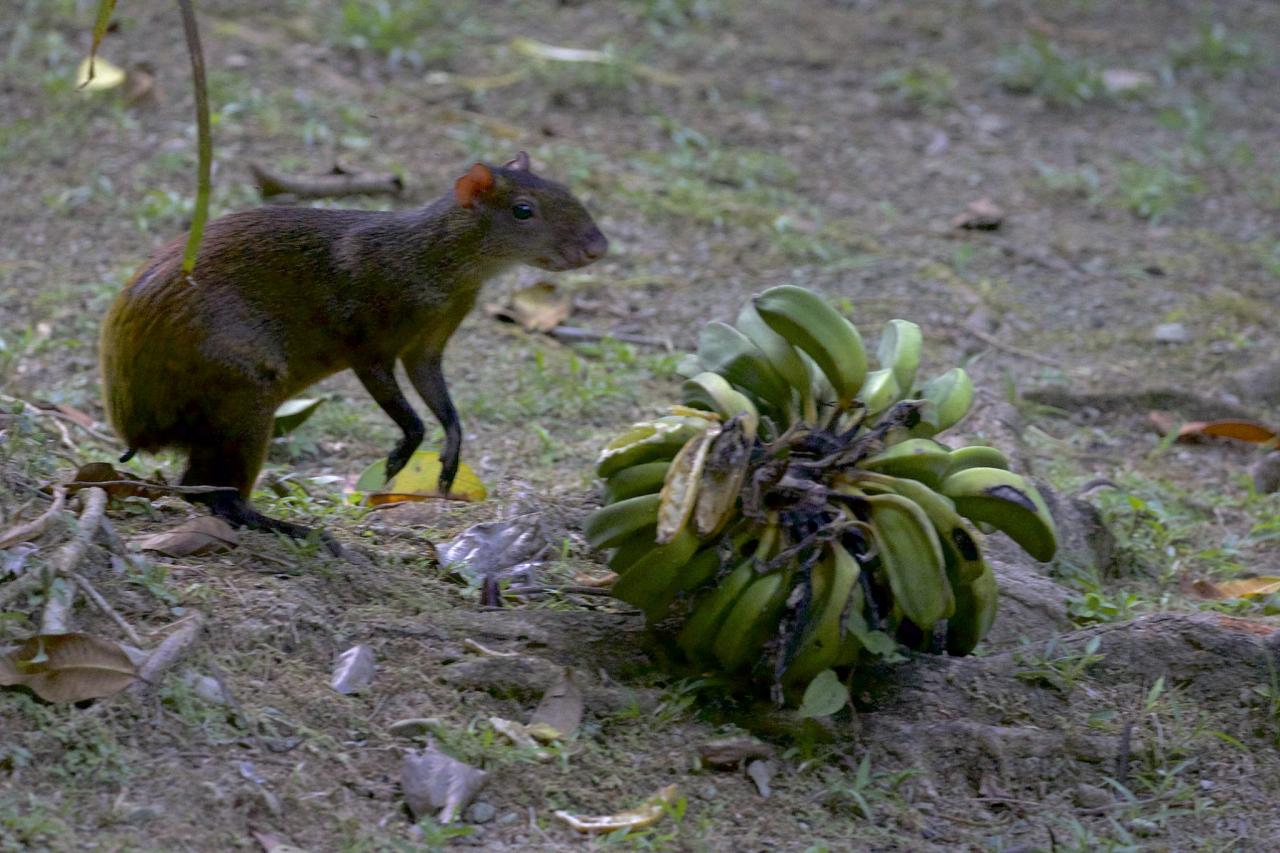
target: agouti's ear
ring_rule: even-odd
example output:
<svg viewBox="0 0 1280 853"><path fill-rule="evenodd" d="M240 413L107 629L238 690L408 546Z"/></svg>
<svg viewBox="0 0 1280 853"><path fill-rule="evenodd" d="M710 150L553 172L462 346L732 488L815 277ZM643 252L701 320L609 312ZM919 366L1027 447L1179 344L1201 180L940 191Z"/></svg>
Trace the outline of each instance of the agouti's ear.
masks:
<svg viewBox="0 0 1280 853"><path fill-rule="evenodd" d="M528 171L530 168L530 161L526 151L520 151L515 158L504 164L504 168L518 170Z"/></svg>
<svg viewBox="0 0 1280 853"><path fill-rule="evenodd" d="M475 163L468 172L455 182L454 192L456 200L460 206L470 208L475 198L491 189L494 184L493 176L489 168L481 163Z"/></svg>

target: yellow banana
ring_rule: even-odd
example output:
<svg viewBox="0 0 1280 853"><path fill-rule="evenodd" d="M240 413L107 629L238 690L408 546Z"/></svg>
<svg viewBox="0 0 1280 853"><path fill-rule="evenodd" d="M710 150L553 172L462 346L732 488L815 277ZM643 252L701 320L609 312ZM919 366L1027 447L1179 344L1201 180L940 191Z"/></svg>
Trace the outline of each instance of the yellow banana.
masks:
<svg viewBox="0 0 1280 853"><path fill-rule="evenodd" d="M623 469L647 462L671 460L689 439L711 426L712 422L704 418L670 415L652 421L637 423L607 444L600 454L596 469L597 476L607 479Z"/></svg>
<svg viewBox="0 0 1280 853"><path fill-rule="evenodd" d="M677 454L669 466L660 495L659 511L657 515L656 542L661 545L671 542L685 527L693 512L704 467L713 439L721 433L718 423L691 438Z"/></svg>
<svg viewBox="0 0 1280 853"><path fill-rule="evenodd" d="M777 333L810 356L820 368L836 392L837 407L842 410L848 407L862 386L867 374L867 358L861 336L853 325L815 293L793 285L783 285L766 290L754 298L753 303L761 318Z"/></svg>

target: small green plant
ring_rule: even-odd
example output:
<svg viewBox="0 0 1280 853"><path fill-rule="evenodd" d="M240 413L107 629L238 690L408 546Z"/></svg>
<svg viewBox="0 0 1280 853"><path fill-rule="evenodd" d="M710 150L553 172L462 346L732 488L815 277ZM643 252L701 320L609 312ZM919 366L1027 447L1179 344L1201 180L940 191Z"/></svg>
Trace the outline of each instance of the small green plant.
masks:
<svg viewBox="0 0 1280 853"><path fill-rule="evenodd" d="M724 21L727 17L732 0L638 0L642 7L641 16L655 33L663 34L670 30L682 30L697 26L703 26L711 23Z"/></svg>
<svg viewBox="0 0 1280 853"><path fill-rule="evenodd" d="M1025 651L1016 658L1030 666L1015 672L1015 677L1021 680L1054 688L1065 694L1072 692L1089 668L1105 659L1105 655L1098 653L1101 638L1096 636L1087 641L1082 651L1078 652L1063 649L1055 637L1046 642L1041 650Z"/></svg>
<svg viewBox="0 0 1280 853"><path fill-rule="evenodd" d="M1166 164L1151 164L1133 161L1120 164L1113 196L1115 203L1139 217L1157 223L1173 213L1179 205L1202 190L1202 183L1196 178L1186 174Z"/></svg>
<svg viewBox="0 0 1280 853"><path fill-rule="evenodd" d="M933 62L921 61L906 67L890 70L880 75L877 81L879 88L887 93L896 103L914 110L936 109L948 106L952 103L952 93L955 87L955 80L948 68Z"/></svg>
<svg viewBox="0 0 1280 853"><path fill-rule="evenodd" d="M865 821L874 822L876 818L875 806L898 797L898 790L903 783L919 773L919 769L911 768L895 771L871 771L870 754L864 754L851 778L846 774L838 774L834 771L827 772L823 787L829 803L835 801L848 800Z"/></svg>
<svg viewBox="0 0 1280 853"><path fill-rule="evenodd" d="M1075 169L1060 169L1044 163L1034 164L1039 184L1049 193L1093 200L1099 197L1102 184L1101 177L1094 167L1086 164Z"/></svg>
<svg viewBox="0 0 1280 853"><path fill-rule="evenodd" d="M1046 37L1038 35L1028 41L1006 50L996 59L995 70L998 81L1009 91L1018 94L1032 94L1043 98L1050 106L1075 107L1099 98L1105 91L1100 74L1092 63L1067 57Z"/></svg>
<svg viewBox="0 0 1280 853"><path fill-rule="evenodd" d="M1230 33L1221 22L1205 21L1198 26L1195 38L1177 46L1173 53L1173 66L1178 69L1202 69L1215 78L1223 78L1233 71L1249 69L1257 65L1261 58L1260 50L1246 37Z"/></svg>
<svg viewBox="0 0 1280 853"><path fill-rule="evenodd" d="M455 55L460 45L460 36L464 35L465 7L447 0L346 0L337 9L336 19L330 29L335 40L358 51L369 51L385 57L388 67L406 65L416 70L445 62Z"/></svg>

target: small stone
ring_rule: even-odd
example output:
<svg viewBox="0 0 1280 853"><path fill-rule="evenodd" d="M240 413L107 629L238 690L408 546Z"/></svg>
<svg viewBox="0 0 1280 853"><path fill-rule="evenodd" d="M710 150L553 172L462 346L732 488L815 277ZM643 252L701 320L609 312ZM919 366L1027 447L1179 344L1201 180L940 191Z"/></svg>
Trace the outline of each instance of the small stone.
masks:
<svg viewBox="0 0 1280 853"><path fill-rule="evenodd" d="M1139 93L1156 85L1156 79L1154 75L1148 72L1131 69L1119 68L1105 69L1101 74L1102 83L1107 92L1112 95L1127 95Z"/></svg>
<svg viewBox="0 0 1280 853"><path fill-rule="evenodd" d="M388 733L393 736L411 739L433 733L442 727L442 721L436 717L427 717L425 718L407 718L393 722L388 727Z"/></svg>
<svg viewBox="0 0 1280 853"><path fill-rule="evenodd" d="M214 705L227 705L227 697L222 685L217 679L210 676L197 676L192 679L191 686L195 695L204 701Z"/></svg>
<svg viewBox="0 0 1280 853"><path fill-rule="evenodd" d="M477 824L483 824L492 821L496 816L497 812L496 807L489 803L484 801L475 801L467 810L465 814L465 820L470 823Z"/></svg>
<svg viewBox="0 0 1280 853"><path fill-rule="evenodd" d="M154 806L142 806L132 809L124 818L125 822L136 825L149 822L161 816L163 813L161 809Z"/></svg>
<svg viewBox="0 0 1280 853"><path fill-rule="evenodd" d="M1164 343L1183 343L1191 340L1191 334L1184 324L1175 322L1157 325L1153 331L1153 340Z"/></svg>
<svg viewBox="0 0 1280 853"><path fill-rule="evenodd" d="M1252 477L1256 491L1260 494L1269 494L1280 491L1280 451L1272 451L1256 460L1250 468L1250 473Z"/></svg>
<svg viewBox="0 0 1280 853"><path fill-rule="evenodd" d="M701 799L707 801L714 801L718 796L718 788L713 784L708 783L697 788L697 796Z"/></svg>
<svg viewBox="0 0 1280 853"><path fill-rule="evenodd" d="M1101 808L1111 804L1114 800L1111 794L1101 787L1081 782L1074 787L1074 798L1078 806L1085 808Z"/></svg>
<svg viewBox="0 0 1280 853"><path fill-rule="evenodd" d="M1136 835L1143 837L1151 837L1160 834L1160 828L1158 824L1153 821L1141 818L1134 818L1128 822L1128 828Z"/></svg>
<svg viewBox="0 0 1280 853"><path fill-rule="evenodd" d="M517 822L521 817L519 813L513 811L504 813L497 819L497 823L501 825L508 825Z"/></svg>

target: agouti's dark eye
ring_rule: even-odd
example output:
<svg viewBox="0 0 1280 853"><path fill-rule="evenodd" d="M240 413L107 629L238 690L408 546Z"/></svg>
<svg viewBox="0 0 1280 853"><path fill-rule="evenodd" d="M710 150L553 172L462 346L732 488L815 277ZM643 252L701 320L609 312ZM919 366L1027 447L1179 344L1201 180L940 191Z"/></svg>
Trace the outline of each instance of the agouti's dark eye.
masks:
<svg viewBox="0 0 1280 853"><path fill-rule="evenodd" d="M512 214L516 220L527 220L533 217L534 213L533 207L527 203L522 202L515 204L512 208Z"/></svg>

